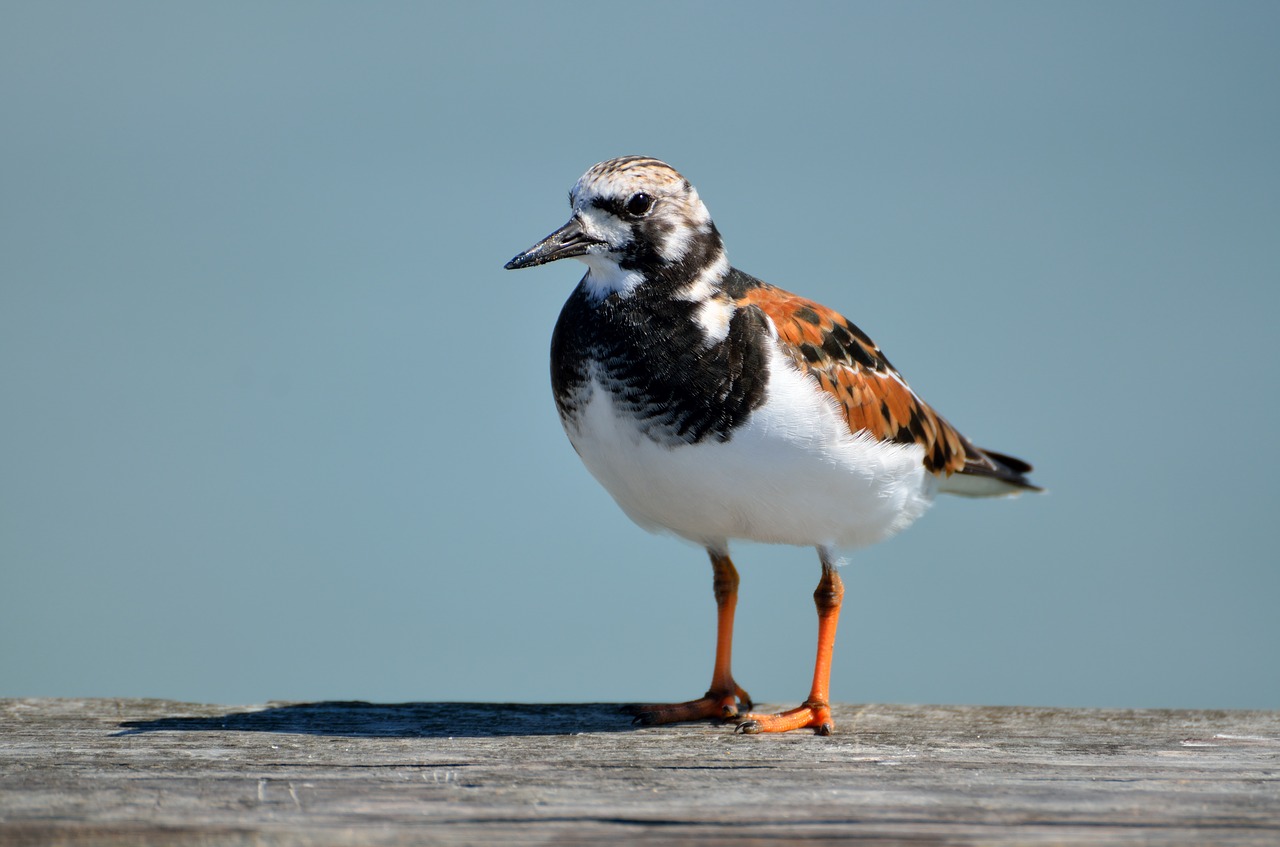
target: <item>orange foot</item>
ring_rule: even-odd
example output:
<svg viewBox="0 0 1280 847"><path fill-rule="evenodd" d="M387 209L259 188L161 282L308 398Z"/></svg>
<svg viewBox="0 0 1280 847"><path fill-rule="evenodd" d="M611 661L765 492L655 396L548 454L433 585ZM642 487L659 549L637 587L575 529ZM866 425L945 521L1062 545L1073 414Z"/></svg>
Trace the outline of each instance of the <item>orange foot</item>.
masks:
<svg viewBox="0 0 1280 847"><path fill-rule="evenodd" d="M748 713L737 717L737 732L748 734L767 732L783 732L803 728L813 728L816 734L826 736L834 733L834 726L829 706L825 703L820 703L809 701L798 707L776 714L760 714Z"/></svg>
<svg viewBox="0 0 1280 847"><path fill-rule="evenodd" d="M653 725L706 719L731 720L739 716L739 707L749 710L753 704L747 692L732 682L732 688L725 690L711 690L699 699L680 703L660 704L639 704L626 707L624 711L634 716L633 723L637 725Z"/></svg>

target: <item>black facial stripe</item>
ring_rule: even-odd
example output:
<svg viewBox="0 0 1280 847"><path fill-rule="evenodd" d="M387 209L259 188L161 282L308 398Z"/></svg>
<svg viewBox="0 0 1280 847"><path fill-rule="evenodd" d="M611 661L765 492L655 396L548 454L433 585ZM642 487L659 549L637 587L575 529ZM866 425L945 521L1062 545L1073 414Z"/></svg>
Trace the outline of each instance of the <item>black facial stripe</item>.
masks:
<svg viewBox="0 0 1280 847"><path fill-rule="evenodd" d="M612 197L593 197L590 204L594 208L600 209L621 219L625 219L628 217L625 210L625 200L620 198Z"/></svg>
<svg viewBox="0 0 1280 847"><path fill-rule="evenodd" d="M645 276L645 286L655 291L674 291L695 279L709 267L722 259L724 253L718 230L710 223L706 230L695 234L686 245L686 252L678 261L670 262L659 253L657 245L664 243L677 227L675 223L657 218L648 218L637 224L637 236L623 251L618 263L623 270L638 271Z"/></svg>

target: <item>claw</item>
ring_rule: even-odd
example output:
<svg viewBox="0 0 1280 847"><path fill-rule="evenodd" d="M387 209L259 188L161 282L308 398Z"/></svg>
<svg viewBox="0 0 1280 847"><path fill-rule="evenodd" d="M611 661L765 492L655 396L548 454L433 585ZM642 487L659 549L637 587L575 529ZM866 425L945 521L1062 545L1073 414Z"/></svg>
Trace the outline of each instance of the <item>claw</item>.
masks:
<svg viewBox="0 0 1280 847"><path fill-rule="evenodd" d="M776 714L758 714L748 713L740 717L737 731L750 734L766 732L784 732L804 728L812 728L817 735L828 736L834 733L834 723L831 718L830 709L824 702L807 702L801 706Z"/></svg>

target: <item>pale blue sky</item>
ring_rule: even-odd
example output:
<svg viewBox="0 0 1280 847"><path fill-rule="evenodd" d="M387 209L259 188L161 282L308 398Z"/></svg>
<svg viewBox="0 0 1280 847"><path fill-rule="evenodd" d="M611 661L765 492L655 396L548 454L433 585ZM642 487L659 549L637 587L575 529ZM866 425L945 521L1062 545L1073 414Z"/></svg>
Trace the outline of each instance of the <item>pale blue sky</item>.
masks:
<svg viewBox="0 0 1280 847"><path fill-rule="evenodd" d="M521 4L7 3L0 17L0 695L155 696L233 703L281 699L625 701L696 697L709 681L714 621L709 569L702 551L634 528L579 464L555 419L546 366L551 326L582 268L570 262L513 275L501 264L564 221L568 187L593 162L640 152L669 160L700 188L737 267L840 309L878 341L919 392L977 443L1030 459L1050 495L1007 501L942 500L906 535L852 557L831 688L838 701L1280 708L1280 569L1274 541L1280 245L1280 5L1264 3ZM812 667L817 560L812 550L741 545L736 676L761 701L802 700Z"/></svg>

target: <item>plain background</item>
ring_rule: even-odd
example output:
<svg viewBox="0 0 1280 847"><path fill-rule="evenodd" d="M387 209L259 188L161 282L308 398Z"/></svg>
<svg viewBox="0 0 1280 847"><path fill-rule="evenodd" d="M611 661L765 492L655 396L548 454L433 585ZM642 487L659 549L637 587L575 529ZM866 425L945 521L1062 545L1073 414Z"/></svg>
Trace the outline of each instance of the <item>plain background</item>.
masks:
<svg viewBox="0 0 1280 847"><path fill-rule="evenodd" d="M0 695L158 696L235 704L280 699L615 701L697 697L709 681L714 624L709 567L701 550L634 528L580 465L559 428L548 387L547 345L558 310L584 268L572 262L511 274L501 264L564 222L568 187L593 162L630 152L664 157L699 186L737 267L840 309L877 340L915 388L975 442L1031 460L1049 495L1005 501L944 500L903 536L850 558L832 691L839 701L1280 708L1276 332L1280 306L1280 5L1263 3L526 4L6 2L0 18ZM796 703L806 694L813 659L816 557L811 550L741 545L736 677L760 700Z"/></svg>

